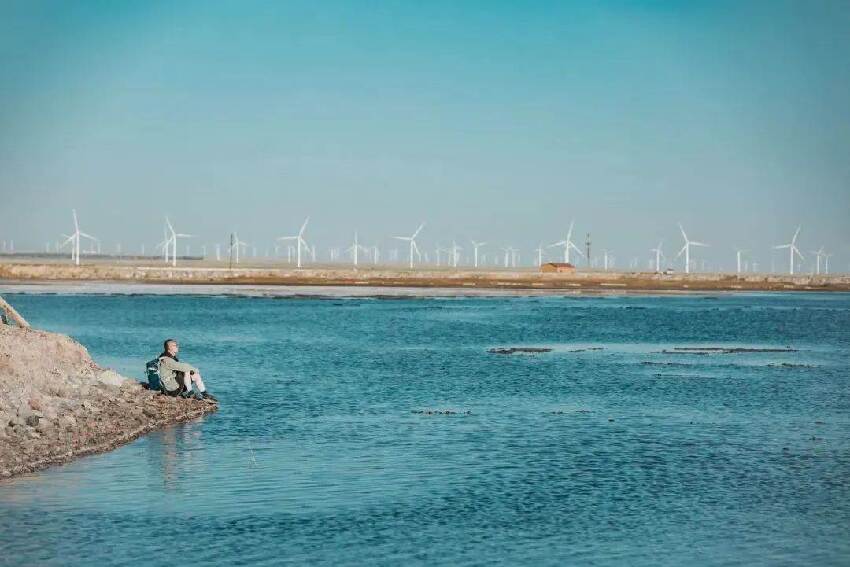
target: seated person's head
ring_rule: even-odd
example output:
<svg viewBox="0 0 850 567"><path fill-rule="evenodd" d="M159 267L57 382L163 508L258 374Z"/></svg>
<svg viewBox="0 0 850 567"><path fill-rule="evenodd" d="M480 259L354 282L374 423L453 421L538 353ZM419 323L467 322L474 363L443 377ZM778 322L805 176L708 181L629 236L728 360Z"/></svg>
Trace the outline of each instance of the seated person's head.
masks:
<svg viewBox="0 0 850 567"><path fill-rule="evenodd" d="M164 352L172 356L176 356L179 350L178 342L174 339L166 339L163 344Z"/></svg>

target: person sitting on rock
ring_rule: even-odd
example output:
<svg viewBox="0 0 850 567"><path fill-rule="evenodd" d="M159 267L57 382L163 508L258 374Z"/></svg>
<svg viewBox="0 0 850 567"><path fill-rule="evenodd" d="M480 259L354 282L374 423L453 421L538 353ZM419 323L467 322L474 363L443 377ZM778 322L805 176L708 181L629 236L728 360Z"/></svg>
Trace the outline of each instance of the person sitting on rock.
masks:
<svg viewBox="0 0 850 567"><path fill-rule="evenodd" d="M188 398L193 397L199 400L205 399L216 402L216 398L207 392L198 369L186 363L181 363L177 357L179 346L176 340L168 339L163 343L164 351L159 357L159 372L164 391L167 395ZM193 384L195 389L193 392Z"/></svg>

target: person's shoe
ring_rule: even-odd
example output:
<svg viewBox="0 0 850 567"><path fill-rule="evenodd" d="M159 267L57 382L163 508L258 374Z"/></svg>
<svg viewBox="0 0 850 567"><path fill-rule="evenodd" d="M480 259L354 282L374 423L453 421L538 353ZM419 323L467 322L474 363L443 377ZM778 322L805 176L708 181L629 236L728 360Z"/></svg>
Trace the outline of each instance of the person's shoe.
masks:
<svg viewBox="0 0 850 567"><path fill-rule="evenodd" d="M203 399L208 400L214 402L218 402L218 399L214 396L208 393L208 392L204 392L201 394Z"/></svg>
<svg viewBox="0 0 850 567"><path fill-rule="evenodd" d="M191 397L192 397L193 393L192 391L182 391L181 393L180 391L179 397L184 398L182 399L187 399Z"/></svg>

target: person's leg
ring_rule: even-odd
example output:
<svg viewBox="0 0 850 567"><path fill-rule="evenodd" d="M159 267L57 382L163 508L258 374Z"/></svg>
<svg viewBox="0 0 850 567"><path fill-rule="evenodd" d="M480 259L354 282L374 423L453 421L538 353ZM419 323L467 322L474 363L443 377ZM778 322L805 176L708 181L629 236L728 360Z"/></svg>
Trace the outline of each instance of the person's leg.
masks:
<svg viewBox="0 0 850 567"><path fill-rule="evenodd" d="M189 373L179 373L181 374L180 378L180 382L182 385L185 392L192 392L192 381L190 377Z"/></svg>
<svg viewBox="0 0 850 567"><path fill-rule="evenodd" d="M196 372L191 374L191 381L195 386L202 395L206 390L205 386L201 377L199 373Z"/></svg>
<svg viewBox="0 0 850 567"><path fill-rule="evenodd" d="M201 377L199 373L193 373L192 376L192 380L201 396L204 399L210 400L217 403L217 398L208 393Z"/></svg>

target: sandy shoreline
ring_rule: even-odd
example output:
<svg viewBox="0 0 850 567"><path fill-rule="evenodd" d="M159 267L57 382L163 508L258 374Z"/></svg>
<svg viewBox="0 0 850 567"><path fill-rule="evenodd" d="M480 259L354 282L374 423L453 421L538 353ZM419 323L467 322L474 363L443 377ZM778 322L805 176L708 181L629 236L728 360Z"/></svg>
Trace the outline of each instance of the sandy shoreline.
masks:
<svg viewBox="0 0 850 567"><path fill-rule="evenodd" d="M478 271L474 270L418 269L410 270L382 267L357 270L335 267L316 267L302 270L273 267L243 267L231 269L202 262L181 267L124 264L104 262L75 266L69 264L8 262L0 264L0 286L8 292L19 286L40 284L45 289L58 283L70 290L81 283L92 289L113 284L138 285L153 294L160 287L170 288L170 293L178 293L187 285L194 289L192 293L221 294L229 293L250 294L253 288L262 294L276 288L275 295L307 294L341 296L339 289L347 289L346 295L360 296L379 295L480 295L506 294L517 295L563 293L652 293L770 291L850 291L850 276L830 276L759 274L660 274L640 272L611 272L579 271L569 274L541 273L529 270Z"/></svg>

